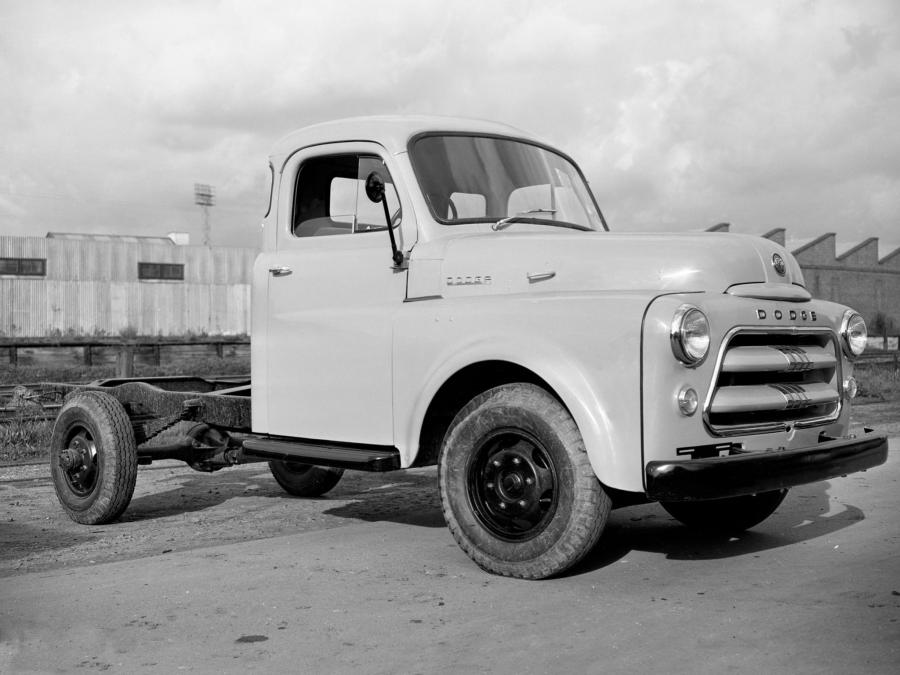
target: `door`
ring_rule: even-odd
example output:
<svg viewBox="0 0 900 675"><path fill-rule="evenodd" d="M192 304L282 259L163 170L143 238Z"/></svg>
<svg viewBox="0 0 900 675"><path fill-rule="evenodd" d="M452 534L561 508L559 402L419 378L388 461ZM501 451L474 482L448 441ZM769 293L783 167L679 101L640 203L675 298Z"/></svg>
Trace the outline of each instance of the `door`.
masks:
<svg viewBox="0 0 900 675"><path fill-rule="evenodd" d="M393 445L392 370L392 318L405 299L406 270L394 268L382 204L370 202L364 190L366 177L376 169L385 180L387 204L399 239L400 203L389 172L376 144L355 143L326 145L302 151L289 159L282 174L275 253L270 257L267 302L267 363L268 433L277 435L352 443Z"/></svg>

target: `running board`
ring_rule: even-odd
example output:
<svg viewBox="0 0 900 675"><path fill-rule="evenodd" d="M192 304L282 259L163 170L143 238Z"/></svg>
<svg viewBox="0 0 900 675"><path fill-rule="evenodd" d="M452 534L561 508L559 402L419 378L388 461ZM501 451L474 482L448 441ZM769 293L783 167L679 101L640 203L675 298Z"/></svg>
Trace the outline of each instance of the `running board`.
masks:
<svg viewBox="0 0 900 675"><path fill-rule="evenodd" d="M400 453L396 448L388 446L357 446L323 442L264 438L248 438L243 441L243 455L248 458L297 462L308 464L374 472L380 472L400 469Z"/></svg>

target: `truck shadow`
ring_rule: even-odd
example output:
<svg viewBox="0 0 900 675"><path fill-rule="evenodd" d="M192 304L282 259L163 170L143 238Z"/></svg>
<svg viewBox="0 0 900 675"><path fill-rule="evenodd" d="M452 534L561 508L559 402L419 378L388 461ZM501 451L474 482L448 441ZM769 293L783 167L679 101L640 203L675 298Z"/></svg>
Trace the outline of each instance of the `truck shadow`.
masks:
<svg viewBox="0 0 900 675"><path fill-rule="evenodd" d="M212 512L231 500L252 500L254 504L245 504L248 513L265 509L264 503L270 500L294 502L297 510L349 519L373 522L382 521L429 527L444 527L435 476L428 472L405 471L386 474L346 472L337 487L323 497L315 498L294 497L284 492L271 475L264 464L251 468L231 469L212 474L197 474L180 469L167 476L154 477L152 492L136 495L121 518L120 522L134 522L204 511ZM138 489L142 484L142 477L139 472Z"/></svg>
<svg viewBox="0 0 900 675"><path fill-rule="evenodd" d="M0 577L16 571L19 562L24 558L42 558L47 551L59 551L98 541L103 535L103 530L85 531L76 531L79 526L70 523L65 516L56 513L53 518L54 522L49 518L39 526L31 523L7 522L0 522ZM62 527L57 526L62 522Z"/></svg>
<svg viewBox="0 0 900 675"><path fill-rule="evenodd" d="M134 497L119 521L126 522L157 519L177 514L185 514L212 509L230 500L246 497L289 498L270 475L258 476L255 472L232 470L213 474L199 473L186 473L182 470L154 481L154 491ZM142 472L138 473L138 491L142 486ZM172 486L160 492L157 488L167 485Z"/></svg>
<svg viewBox="0 0 900 675"><path fill-rule="evenodd" d="M751 554L800 543L829 535L865 519L865 514L856 506L830 501L828 494L829 482L821 482L792 489L776 513L746 532L735 535L718 535L698 532L688 528L673 518L656 503L619 509L612 512L606 529L597 547L570 573L575 575L600 569L620 560L633 551L642 551L662 554L672 560L712 560Z"/></svg>

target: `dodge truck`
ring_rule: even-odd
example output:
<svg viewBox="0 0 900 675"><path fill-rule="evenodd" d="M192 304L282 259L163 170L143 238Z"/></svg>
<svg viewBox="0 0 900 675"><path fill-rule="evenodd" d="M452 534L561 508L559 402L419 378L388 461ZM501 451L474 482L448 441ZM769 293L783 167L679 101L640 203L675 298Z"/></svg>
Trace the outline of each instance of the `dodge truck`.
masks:
<svg viewBox="0 0 900 675"><path fill-rule="evenodd" d="M723 233L611 233L582 171L568 155L519 129L484 121L428 116L396 116L341 120L303 128L279 141L269 157L269 205L262 224L262 250L253 269L251 376L222 381L190 377L104 380L85 385L52 385L65 400L51 434L51 469L59 502L73 520L87 525L119 518L133 495L138 466L162 459L180 459L201 472L266 460L276 481L291 495L317 497L336 486L344 470L389 471L436 464L443 515L455 541L478 566L492 573L530 579L548 578L570 569L598 543L612 507L654 501L688 527L733 533L755 526L779 508L789 488L870 468L887 461L887 439L870 431L850 434L851 400L857 392L853 363L867 345L864 318L846 306L811 298L798 263L786 249L764 238Z"/></svg>

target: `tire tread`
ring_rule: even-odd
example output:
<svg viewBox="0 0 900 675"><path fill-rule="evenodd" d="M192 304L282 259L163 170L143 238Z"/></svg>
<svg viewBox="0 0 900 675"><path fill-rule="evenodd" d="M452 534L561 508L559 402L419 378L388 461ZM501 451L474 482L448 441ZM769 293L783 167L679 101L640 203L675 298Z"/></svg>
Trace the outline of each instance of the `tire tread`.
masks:
<svg viewBox="0 0 900 675"><path fill-rule="evenodd" d="M129 418L121 403L108 393L96 391L81 391L69 396L59 414L51 436L51 470L55 489L62 507L74 521L84 524L100 525L114 521L124 512L131 500L135 488L137 472L137 453L133 429ZM87 508L76 508L68 503L68 489L61 469L57 465L58 455L66 441L67 426L66 422L69 417L75 417L75 421L92 422L96 428L95 444L103 455L96 495Z"/></svg>
<svg viewBox="0 0 900 675"><path fill-rule="evenodd" d="M454 430L465 420L476 414L490 414L491 409L524 405L555 429L567 450L574 476L576 498L572 502L572 519L566 524L565 533L549 549L527 561L511 561L501 560L480 548L466 533L454 513L446 494L447 486L443 470L438 470L442 501L442 511L449 530L460 547L479 567L495 574L525 579L541 579L560 574L579 562L596 544L603 532L611 505L611 501L594 474L579 431L571 416L557 399L538 386L526 383L516 383L487 390L477 396L459 411L450 426L441 449L439 464L443 469L446 453L452 451L447 444Z"/></svg>

